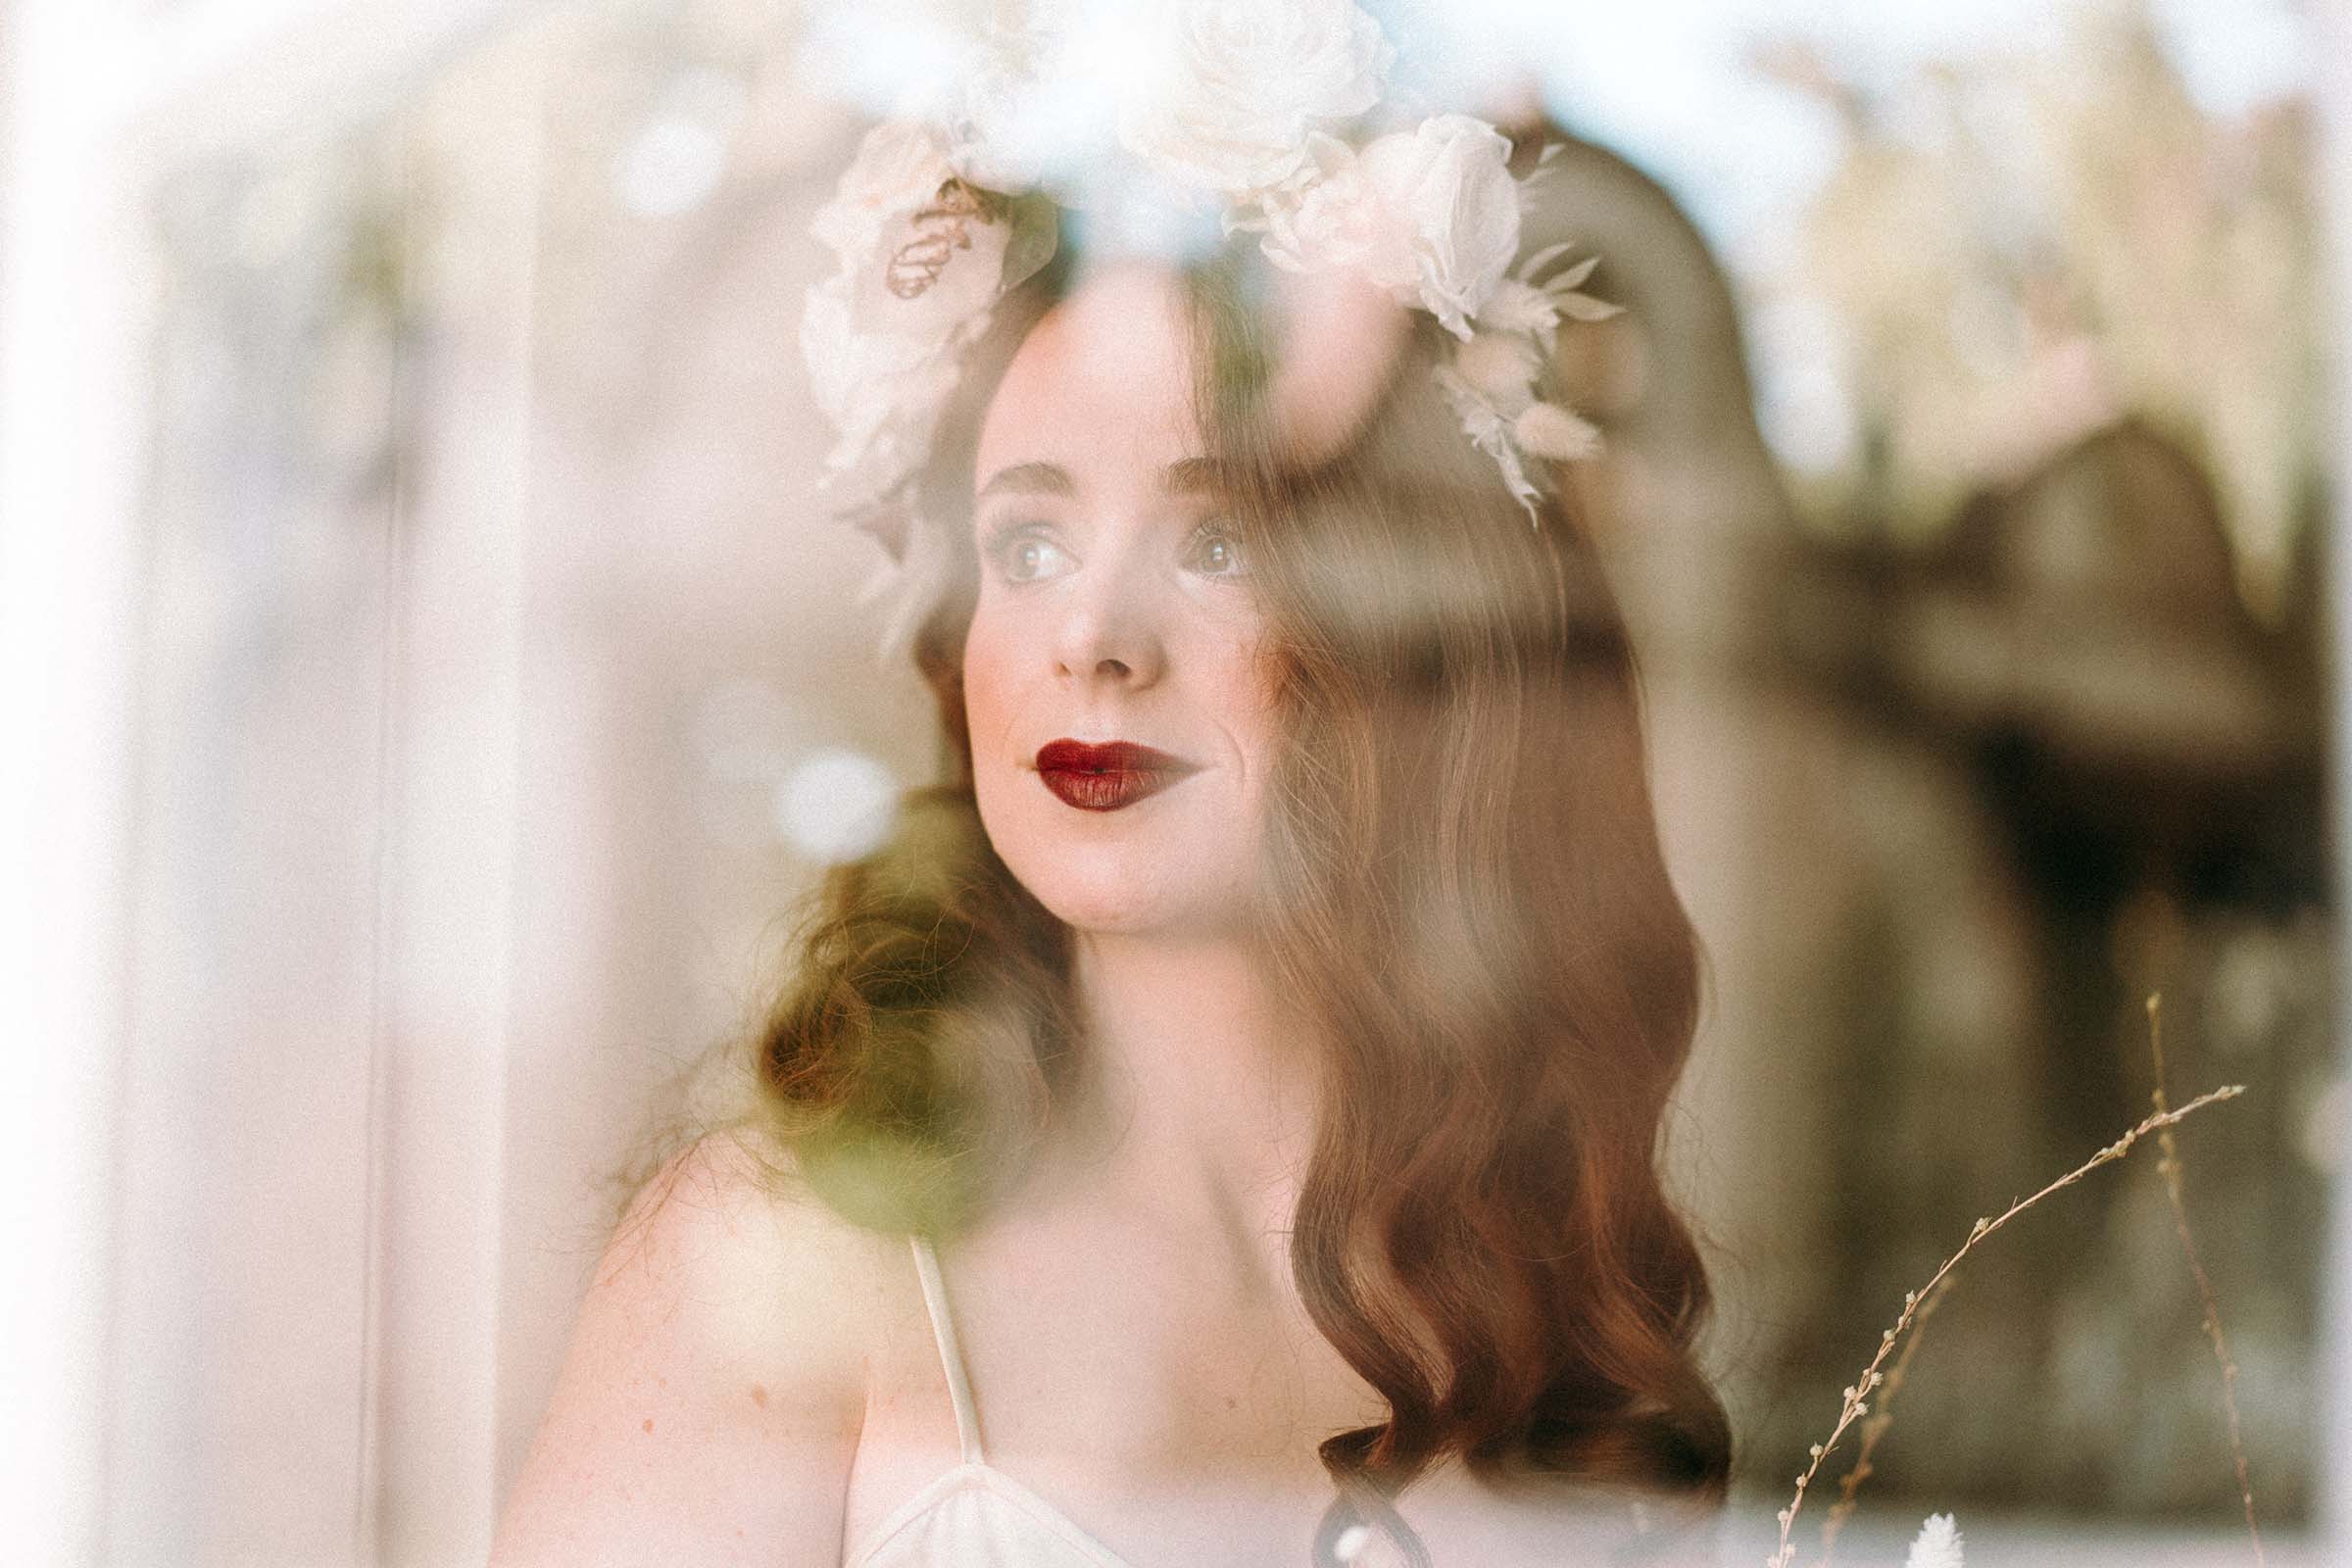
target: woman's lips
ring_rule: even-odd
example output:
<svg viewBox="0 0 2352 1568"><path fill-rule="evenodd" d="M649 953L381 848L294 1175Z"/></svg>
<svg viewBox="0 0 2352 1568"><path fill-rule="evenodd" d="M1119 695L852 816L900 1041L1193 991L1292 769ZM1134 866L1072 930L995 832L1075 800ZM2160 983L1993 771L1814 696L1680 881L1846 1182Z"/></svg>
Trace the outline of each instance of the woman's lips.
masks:
<svg viewBox="0 0 2352 1568"><path fill-rule="evenodd" d="M1171 785L1198 769L1191 762L1149 747L1125 741L1092 744L1064 738L1051 742L1038 752L1035 764L1043 782L1064 803L1083 809L1107 811L1129 805Z"/></svg>

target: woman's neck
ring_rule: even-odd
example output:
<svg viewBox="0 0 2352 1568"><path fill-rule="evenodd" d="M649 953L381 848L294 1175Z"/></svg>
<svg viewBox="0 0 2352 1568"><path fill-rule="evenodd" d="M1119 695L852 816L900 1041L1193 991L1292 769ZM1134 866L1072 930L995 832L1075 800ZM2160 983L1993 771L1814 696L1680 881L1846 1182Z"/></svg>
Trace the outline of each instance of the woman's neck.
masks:
<svg viewBox="0 0 2352 1568"><path fill-rule="evenodd" d="M1073 935L1072 985L1084 1037L1084 1062L1067 1124L1067 1154L1095 1190L1146 1208L1155 1221L1206 1239L1220 1238L1259 1257L1282 1257L1313 1139L1320 1059L1295 1009L1286 1007L1254 949L1240 940L1186 940L1079 931Z"/></svg>

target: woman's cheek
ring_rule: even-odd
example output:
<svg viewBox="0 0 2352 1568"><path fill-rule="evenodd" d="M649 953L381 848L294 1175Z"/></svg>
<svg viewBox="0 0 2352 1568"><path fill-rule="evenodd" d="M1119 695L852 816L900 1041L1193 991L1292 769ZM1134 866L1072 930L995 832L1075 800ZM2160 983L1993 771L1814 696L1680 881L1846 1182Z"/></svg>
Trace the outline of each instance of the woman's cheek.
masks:
<svg viewBox="0 0 2352 1568"><path fill-rule="evenodd" d="M1008 704L1004 689L1003 656L993 632L984 622L976 620L967 639L963 663L963 691L967 721L975 754L975 762L1004 760L1000 754L1007 743L1003 722Z"/></svg>
<svg viewBox="0 0 2352 1568"><path fill-rule="evenodd" d="M1231 659L1225 689L1228 712L1234 715L1232 726L1245 760L1245 774L1253 789L1260 786L1276 741L1279 666L1262 633L1253 633Z"/></svg>

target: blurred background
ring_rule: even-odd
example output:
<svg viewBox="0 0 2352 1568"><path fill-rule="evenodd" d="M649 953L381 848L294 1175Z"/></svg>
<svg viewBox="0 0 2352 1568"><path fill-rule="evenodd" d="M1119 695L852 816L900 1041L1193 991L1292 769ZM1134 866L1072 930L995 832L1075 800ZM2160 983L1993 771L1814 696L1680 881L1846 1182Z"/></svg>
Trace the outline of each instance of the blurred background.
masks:
<svg viewBox="0 0 2352 1568"><path fill-rule="evenodd" d="M871 846L936 760L928 702L857 595L881 556L813 499L825 433L801 379L797 313L824 259L806 227L865 123L939 56L956 0L846 9L791 0L13 0L0 19L0 982L10 1000L0 1139L19 1170L0 1200L1 1505L33 1563L332 1564L474 1562L537 1421L627 1163L703 1053L743 1029L775 974L782 915L824 864ZM1968 1232L2145 1115L2156 1085L2145 998L2160 991L2169 1093L2248 1086L2180 1131L2188 1210L2233 1353L2243 1444L2271 1561L2352 1562L2352 1248L2344 1240L2352 1105L2340 1038L2338 561L2352 203L2352 9L2338 0L1505 3L1373 5L1435 103L1560 125L1596 292L1630 311L1562 344L1610 453L1578 478L1635 625L1668 856L1709 954L1710 997L1667 1155L1712 1250L1721 1311L1706 1343L1742 1445L1729 1561L1762 1560L1789 1482L1911 1290ZM2250 1561L2217 1364L2151 1150L2038 1207L1974 1256L1921 1334L1846 1557L1887 1561L1930 1508L1958 1511L1977 1566L2060 1544L2075 1562Z"/></svg>

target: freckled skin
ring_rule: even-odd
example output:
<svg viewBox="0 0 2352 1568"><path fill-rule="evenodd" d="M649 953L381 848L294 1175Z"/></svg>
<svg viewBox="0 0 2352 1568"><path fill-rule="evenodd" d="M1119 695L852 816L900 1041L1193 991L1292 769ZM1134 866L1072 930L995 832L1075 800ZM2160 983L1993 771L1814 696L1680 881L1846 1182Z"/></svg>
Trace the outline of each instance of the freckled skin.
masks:
<svg viewBox="0 0 2352 1568"><path fill-rule="evenodd" d="M847 1223L812 1196L778 1195L770 1153L722 1133L702 1139L648 1181L595 1271L546 1421L510 1494L490 1560L495 1568L575 1568L589 1564L693 1564L695 1568L840 1568L843 1483L858 1441L873 1311L864 1305L885 1289L919 1312L919 1290L903 1246ZM756 1384L771 1396L764 1410L744 1396Z"/></svg>
<svg viewBox="0 0 2352 1568"><path fill-rule="evenodd" d="M751 1396L755 1403L764 1409L768 1402L768 1392L763 1386L755 1384L751 1392Z"/></svg>

